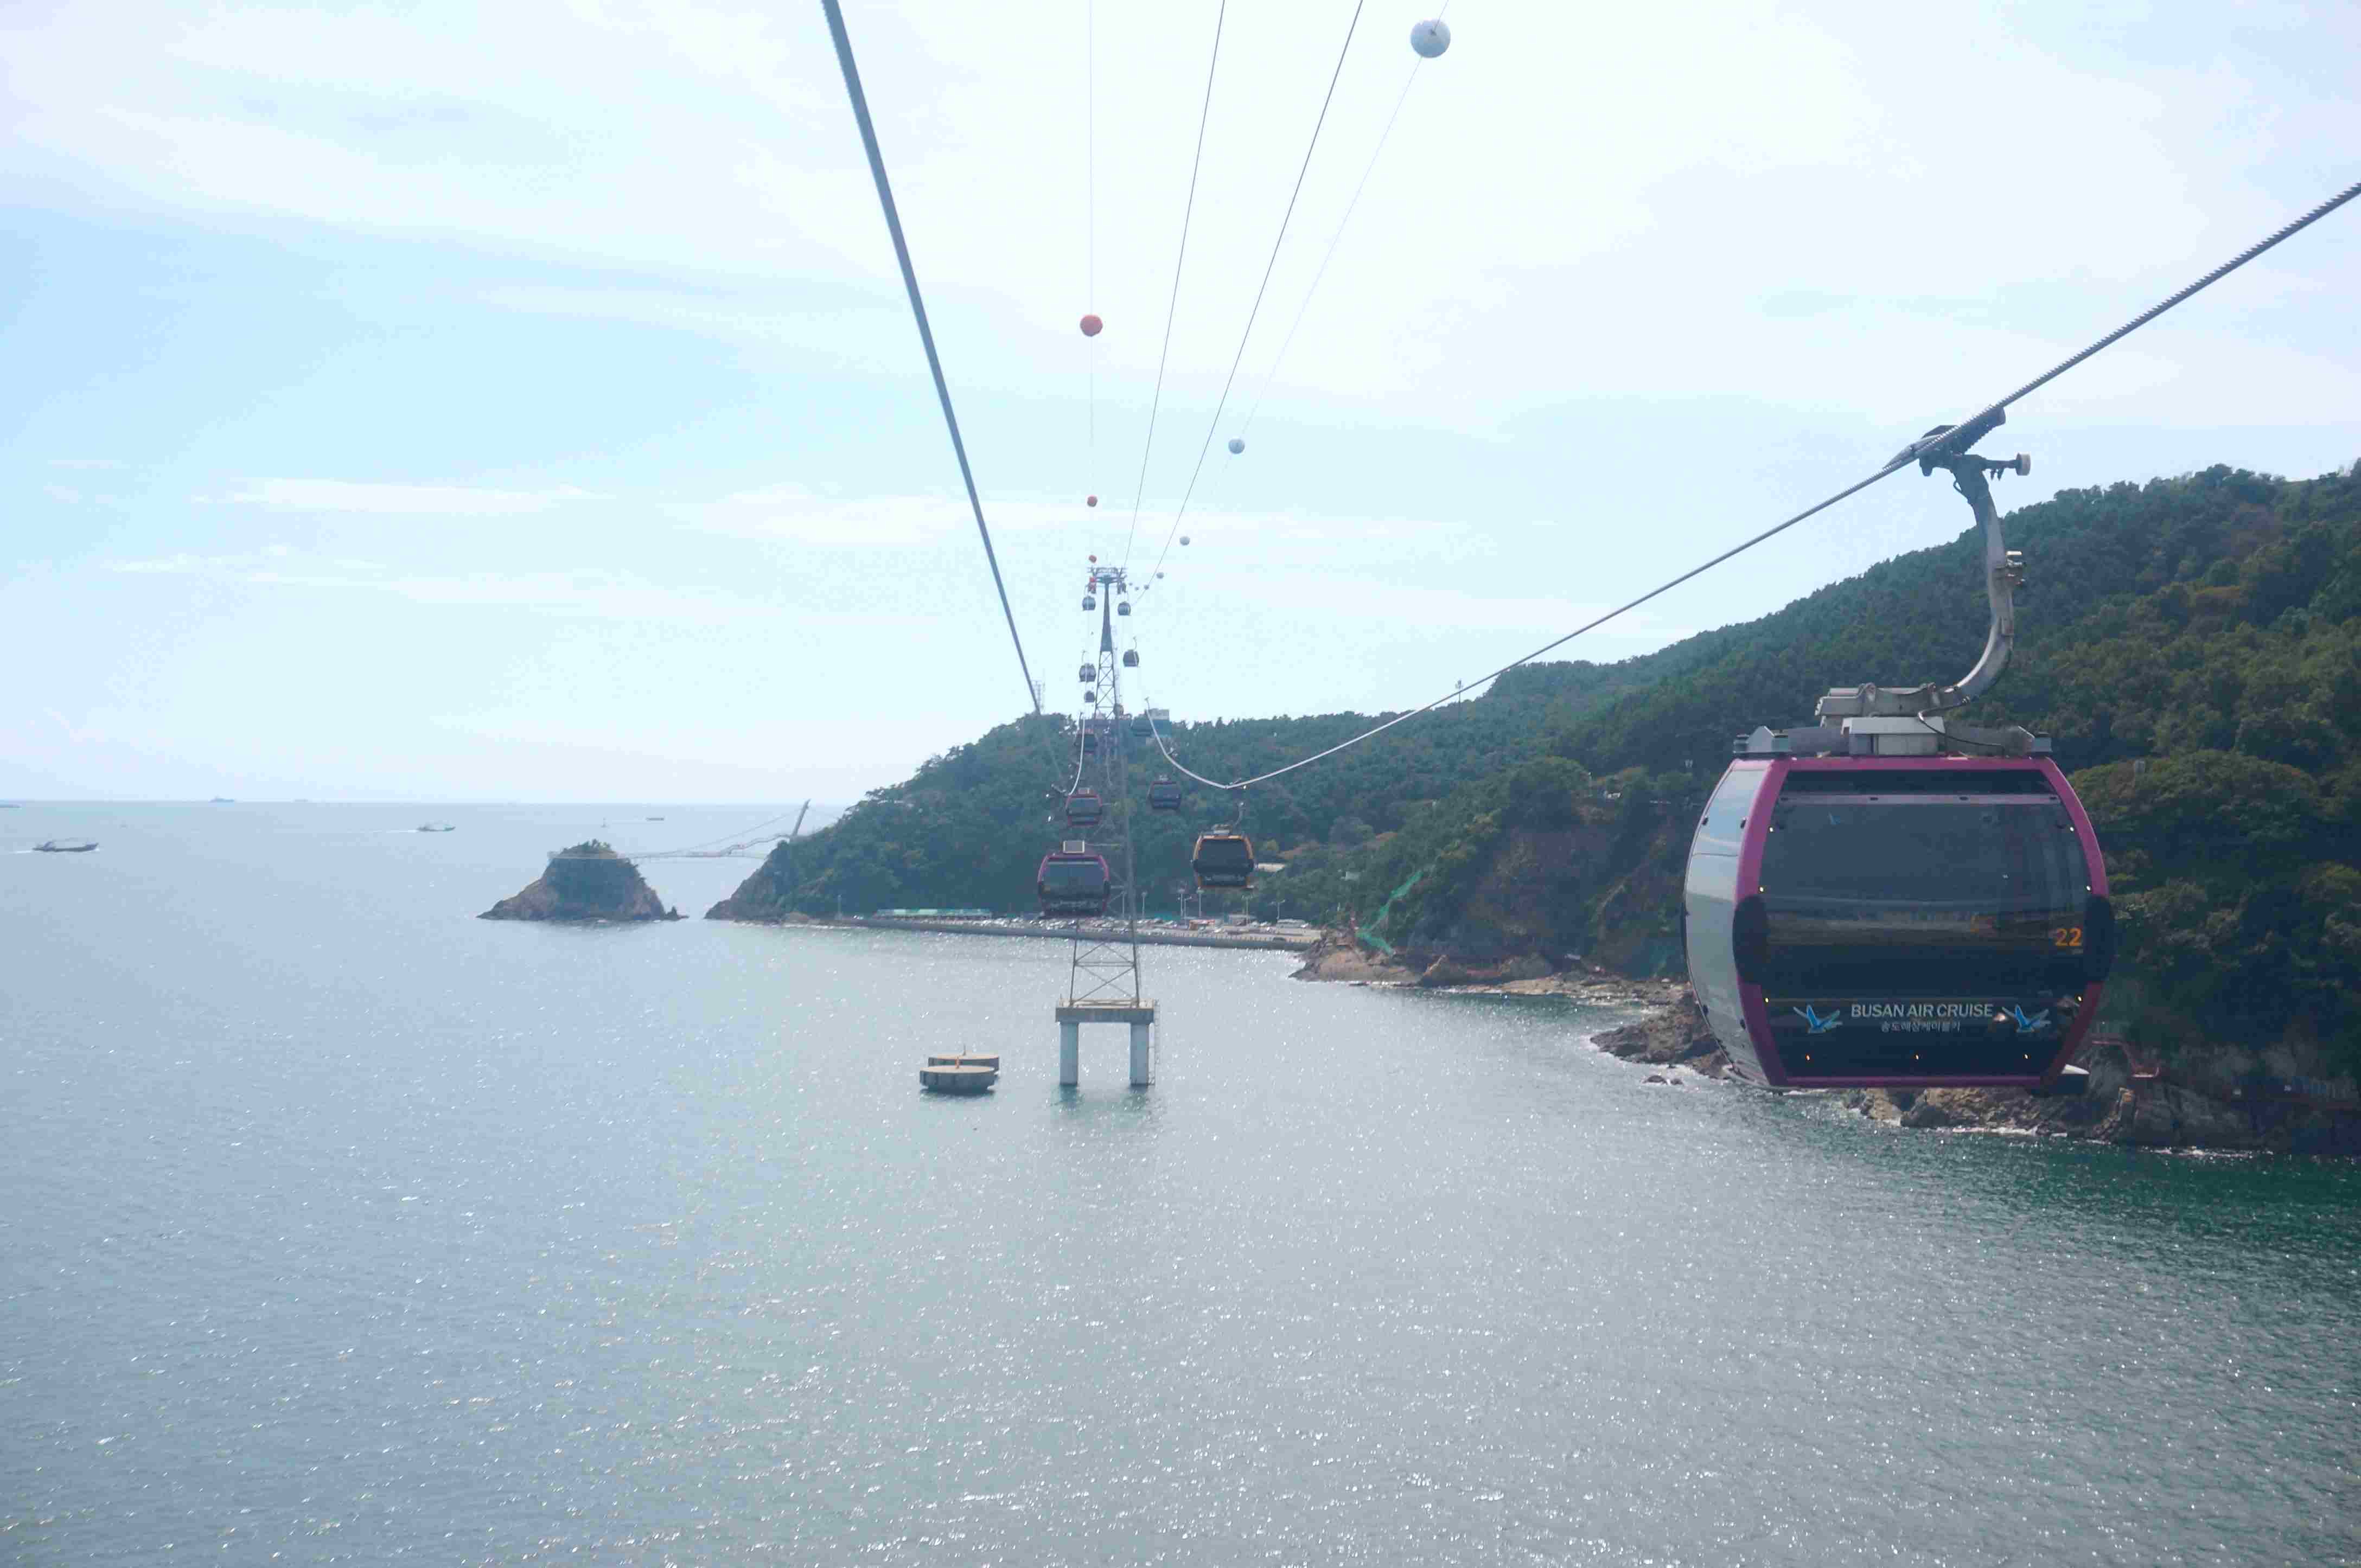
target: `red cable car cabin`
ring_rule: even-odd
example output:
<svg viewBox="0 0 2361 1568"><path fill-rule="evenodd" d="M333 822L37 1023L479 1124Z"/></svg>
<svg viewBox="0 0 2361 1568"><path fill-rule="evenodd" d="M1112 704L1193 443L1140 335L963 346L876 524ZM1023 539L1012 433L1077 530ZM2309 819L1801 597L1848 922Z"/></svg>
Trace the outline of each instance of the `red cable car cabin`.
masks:
<svg viewBox="0 0 2361 1568"><path fill-rule="evenodd" d="M1099 853L1062 849L1045 856L1037 872L1037 889L1042 916L1049 917L1097 916L1106 914L1113 882L1107 861Z"/></svg>
<svg viewBox="0 0 2361 1568"><path fill-rule="evenodd" d="M1735 761L1712 795L1691 845L1682 916L1692 983L1737 1078L1785 1087L2015 1087L2054 1093L2095 1016L2115 943L2103 862L2091 821L2061 773L2048 757L1773 756Z"/></svg>
<svg viewBox="0 0 2361 1568"><path fill-rule="evenodd" d="M1750 733L1709 801L1690 848L1681 918L1692 984L1737 1078L1765 1085L1802 1087L2016 1087L2046 1094L2082 1092L2089 1076L2070 1061L2095 1020L2115 942L2104 864L2091 820L2041 739L2021 729L1965 725L1950 716L1991 687L2007 663L2015 639L2015 589L2026 579L2022 554L2007 550L1988 479L2029 473L2030 457L1991 460L1966 448L2005 419L1997 406L1961 426L1938 426L1894 459L1948 472L1979 520L1991 620L1983 653L1956 685L1834 687L1817 702L1814 726Z"/></svg>

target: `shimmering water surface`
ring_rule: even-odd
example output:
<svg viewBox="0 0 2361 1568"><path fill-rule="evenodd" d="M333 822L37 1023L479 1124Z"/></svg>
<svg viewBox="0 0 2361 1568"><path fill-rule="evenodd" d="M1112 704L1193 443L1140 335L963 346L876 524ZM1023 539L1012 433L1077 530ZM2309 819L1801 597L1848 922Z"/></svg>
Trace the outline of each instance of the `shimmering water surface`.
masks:
<svg viewBox="0 0 2361 1568"><path fill-rule="evenodd" d="M1150 988L1165 1007L1154 1089L1128 1091L1119 1031L1087 1039L1079 1093L1054 1085L1062 948L1044 943L719 926L566 929L470 919L537 872L542 851L599 828L597 808L436 808L459 832L411 834L419 807L37 807L0 814L0 850L72 833L103 840L93 856L0 856L0 1554L29 1563L2322 1563L2361 1559L2361 1178L2350 1165L2182 1158L1876 1128L1807 1098L1642 1086L1642 1072L1583 1045L1609 1017L1557 1003L1445 998L1290 982L1281 956L1150 949ZM607 837L649 848L728 833L757 813L652 807L617 814ZM1001 1088L975 1102L920 1096L921 1056L961 1046L1004 1053ZM657 891L697 914L749 865L653 863Z"/></svg>

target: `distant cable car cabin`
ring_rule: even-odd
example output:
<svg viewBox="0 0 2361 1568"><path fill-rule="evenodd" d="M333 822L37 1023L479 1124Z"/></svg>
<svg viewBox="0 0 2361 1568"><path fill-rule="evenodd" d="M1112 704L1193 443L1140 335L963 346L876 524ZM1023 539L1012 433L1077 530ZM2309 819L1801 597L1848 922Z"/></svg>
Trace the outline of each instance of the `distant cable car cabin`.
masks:
<svg viewBox="0 0 2361 1568"><path fill-rule="evenodd" d="M1199 888L1248 890L1253 886L1254 858L1251 841L1240 832L1216 829L1201 834L1196 839L1191 862Z"/></svg>
<svg viewBox="0 0 2361 1568"><path fill-rule="evenodd" d="M1094 610L1097 607L1097 602L1094 595L1086 593L1082 601L1082 609L1085 611Z"/></svg>
<svg viewBox="0 0 2361 1568"><path fill-rule="evenodd" d="M1126 650L1123 655L1122 663L1125 668L1138 668L1140 661L1137 650Z"/></svg>
<svg viewBox="0 0 2361 1568"><path fill-rule="evenodd" d="M1087 685L1094 683L1096 673L1096 665L1090 663L1082 663L1079 668L1077 679L1082 684Z"/></svg>
<svg viewBox="0 0 2361 1568"><path fill-rule="evenodd" d="M1179 784L1169 777L1159 777L1149 785L1148 801L1151 809L1161 811L1179 811L1182 802L1182 790Z"/></svg>
<svg viewBox="0 0 2361 1568"><path fill-rule="evenodd" d="M1104 810L1102 799L1095 792L1085 790L1070 795L1065 800L1065 815L1068 825L1079 828L1087 828L1095 826L1102 820Z"/></svg>
<svg viewBox="0 0 2361 1568"><path fill-rule="evenodd" d="M1104 856L1076 849L1063 849L1045 856L1037 872L1037 888L1041 914L1048 917L1097 916L1106 914L1113 878Z"/></svg>
<svg viewBox="0 0 2361 1568"><path fill-rule="evenodd" d="M1095 730L1086 729L1082 735L1082 751L1086 756L1094 756L1100 752L1099 739Z"/></svg>
<svg viewBox="0 0 2361 1568"><path fill-rule="evenodd" d="M1130 732L1135 739L1153 740L1156 732L1153 720L1145 713L1133 716L1129 721Z"/></svg>
<svg viewBox="0 0 2361 1568"><path fill-rule="evenodd" d="M1119 600L1115 608L1118 617L1129 617L1132 613L1132 609L1127 600Z"/></svg>

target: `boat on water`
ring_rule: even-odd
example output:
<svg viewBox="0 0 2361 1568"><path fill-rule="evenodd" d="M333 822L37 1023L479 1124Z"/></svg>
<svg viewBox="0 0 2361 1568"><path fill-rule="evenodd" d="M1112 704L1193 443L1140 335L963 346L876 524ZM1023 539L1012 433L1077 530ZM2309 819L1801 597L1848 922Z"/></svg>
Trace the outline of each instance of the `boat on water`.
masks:
<svg viewBox="0 0 2361 1568"><path fill-rule="evenodd" d="M415 831L423 833L443 833L456 830L455 825L445 823L427 822L418 826Z"/></svg>
<svg viewBox="0 0 2361 1568"><path fill-rule="evenodd" d="M74 853L93 851L98 846L96 840L82 839L51 839L35 846L36 852L59 853Z"/></svg>

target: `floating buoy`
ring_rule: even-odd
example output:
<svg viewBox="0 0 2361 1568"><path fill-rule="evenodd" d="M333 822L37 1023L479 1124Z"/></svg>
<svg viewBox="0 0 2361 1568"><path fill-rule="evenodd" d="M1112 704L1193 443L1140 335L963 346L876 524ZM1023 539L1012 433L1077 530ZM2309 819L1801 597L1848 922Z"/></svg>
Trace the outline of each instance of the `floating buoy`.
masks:
<svg viewBox="0 0 2361 1568"><path fill-rule="evenodd" d="M1104 329L1102 320L1096 313L1085 313L1080 320L1080 329L1085 337L1095 337ZM1440 53L1439 47L1434 52Z"/></svg>
<svg viewBox="0 0 2361 1568"><path fill-rule="evenodd" d="M1245 444L1242 438L1233 437L1226 443L1227 450L1233 455L1242 454L1245 448Z"/></svg>
<svg viewBox="0 0 2361 1568"><path fill-rule="evenodd" d="M1450 44L1451 33L1446 24L1438 18L1418 22L1411 31L1411 43L1416 53L1426 59L1433 59L1444 53Z"/></svg>
<svg viewBox="0 0 2361 1568"><path fill-rule="evenodd" d="M1098 498L1094 495L1090 495L1086 497L1086 505L1092 508L1095 508L1098 503Z"/></svg>

